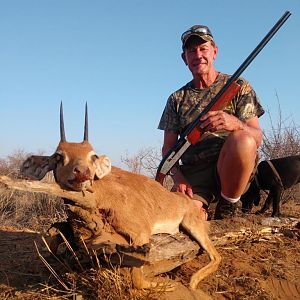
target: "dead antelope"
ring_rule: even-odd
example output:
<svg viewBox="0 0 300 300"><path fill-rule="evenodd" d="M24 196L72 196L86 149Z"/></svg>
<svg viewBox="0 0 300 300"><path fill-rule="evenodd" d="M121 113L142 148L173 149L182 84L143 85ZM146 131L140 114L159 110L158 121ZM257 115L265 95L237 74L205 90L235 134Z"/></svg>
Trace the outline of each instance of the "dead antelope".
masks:
<svg viewBox="0 0 300 300"><path fill-rule="evenodd" d="M190 281L190 288L195 289L199 282L217 269L221 259L218 253L209 238L206 223L200 218L198 210L193 202L186 196L168 191L157 182L145 176L125 171L111 166L109 159L105 156L97 156L88 141L87 107L85 122L84 139L82 143L70 143L66 141L64 129L62 106L61 105L60 118L60 129L61 139L56 151L51 157L31 156L24 162L22 171L25 176L36 179L41 180L49 170L53 170L56 182L63 189L81 192L83 197L88 198L92 207L99 211L105 210L110 212L107 220L112 228L120 235L124 237L137 247L148 243L151 235L162 233L174 234L178 232L180 226L198 242L209 255L210 263L193 274ZM143 273L143 267L133 267L132 272L133 285L137 288L152 288L160 285L155 280L146 278Z"/></svg>

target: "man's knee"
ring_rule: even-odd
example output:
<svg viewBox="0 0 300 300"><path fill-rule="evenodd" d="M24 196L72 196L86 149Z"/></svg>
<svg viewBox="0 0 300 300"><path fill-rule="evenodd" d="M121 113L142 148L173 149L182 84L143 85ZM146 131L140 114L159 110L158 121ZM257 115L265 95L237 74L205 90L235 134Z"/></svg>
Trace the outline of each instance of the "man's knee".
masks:
<svg viewBox="0 0 300 300"><path fill-rule="evenodd" d="M237 131L232 133L231 133L224 144L222 151L228 151L231 153L237 152L240 153L248 154L252 154L254 159L256 157L257 147L255 139L249 134L247 132L243 131Z"/></svg>

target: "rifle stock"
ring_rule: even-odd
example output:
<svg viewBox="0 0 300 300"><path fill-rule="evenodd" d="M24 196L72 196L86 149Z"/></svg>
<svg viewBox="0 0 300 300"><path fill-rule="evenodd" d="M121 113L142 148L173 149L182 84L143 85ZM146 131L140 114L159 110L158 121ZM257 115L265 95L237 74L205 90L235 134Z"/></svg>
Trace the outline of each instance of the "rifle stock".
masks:
<svg viewBox="0 0 300 300"><path fill-rule="evenodd" d="M240 84L234 81L221 96L215 104L211 107L210 111L215 111L224 109L228 103L232 102L231 101L238 92L240 90L241 86ZM192 143L190 144L195 145L199 140L202 134L201 130L198 125L193 128L189 134L187 134L187 139Z"/></svg>
<svg viewBox="0 0 300 300"><path fill-rule="evenodd" d="M219 92L203 110L199 115L187 128L175 144L163 158L158 167L155 180L163 184L165 176L169 173L172 168L179 160L188 147L197 143L201 136L201 131L199 127L200 120L209 110L221 110L227 105L237 93L240 88L238 81L238 78L264 47L284 23L292 14L287 10L262 40L251 53L231 77Z"/></svg>
<svg viewBox="0 0 300 300"><path fill-rule="evenodd" d="M199 140L202 134L202 131L199 126L199 121L195 127L194 123L189 126L181 137L162 160L158 168L155 180L163 184L164 179L167 174L171 169L179 160L182 155L188 147L192 144L196 144ZM242 86L237 82L232 82L231 84L222 95L218 98L219 100L212 105L210 110L220 110L226 107L227 104L231 102L231 101L238 92ZM207 112L207 106L199 115L196 120L200 120Z"/></svg>

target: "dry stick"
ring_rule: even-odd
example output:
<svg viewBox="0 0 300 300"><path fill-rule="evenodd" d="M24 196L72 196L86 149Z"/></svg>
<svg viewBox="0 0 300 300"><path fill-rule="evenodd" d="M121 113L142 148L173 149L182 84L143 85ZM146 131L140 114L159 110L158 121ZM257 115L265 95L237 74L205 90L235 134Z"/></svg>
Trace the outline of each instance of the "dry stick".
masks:
<svg viewBox="0 0 300 300"><path fill-rule="evenodd" d="M60 236L62 237L66 245L70 251L77 262L79 266L81 269L81 271L84 271L84 269L81 264L78 258L78 257L70 244L65 237L61 232L60 230L59 232Z"/></svg>
<svg viewBox="0 0 300 300"><path fill-rule="evenodd" d="M65 283L61 280L59 276L51 266L46 260L40 253L37 246L36 242L34 240L34 242L36 249L37 252L39 257L42 261L52 274L65 289L65 290L70 291L70 290Z"/></svg>
<svg viewBox="0 0 300 300"><path fill-rule="evenodd" d="M43 235L42 238L41 236L42 240L44 243L47 249L59 263L63 265L67 271L72 272L71 268L57 257L51 250L45 238L44 237Z"/></svg>
<svg viewBox="0 0 300 300"><path fill-rule="evenodd" d="M49 294L49 291L52 291L56 293L65 293L65 291L58 289L54 288L53 286L49 286L44 284L40 284L43 288L39 291L44 292L45 292ZM68 294L67 294L68 295L67 297L71 296ZM70 294L72 295L73 293L71 292Z"/></svg>
<svg viewBox="0 0 300 300"><path fill-rule="evenodd" d="M14 180L6 176L0 176L0 183L4 184L7 188L11 188L27 192L31 192L48 194L59 197L63 198L67 198L73 201L77 204L82 207L89 208L96 208L96 202L94 196L88 192L84 194L72 191L63 190L58 184L54 183L49 183L37 181L29 180Z"/></svg>
<svg viewBox="0 0 300 300"><path fill-rule="evenodd" d="M98 257L97 254L96 250L92 250L96 260L98 268L100 269L101 267L101 265Z"/></svg>
<svg viewBox="0 0 300 300"><path fill-rule="evenodd" d="M92 255L91 254L88 249L84 240L82 236L80 236L80 239L83 245L86 252L89 257L93 267L95 267L95 266Z"/></svg>

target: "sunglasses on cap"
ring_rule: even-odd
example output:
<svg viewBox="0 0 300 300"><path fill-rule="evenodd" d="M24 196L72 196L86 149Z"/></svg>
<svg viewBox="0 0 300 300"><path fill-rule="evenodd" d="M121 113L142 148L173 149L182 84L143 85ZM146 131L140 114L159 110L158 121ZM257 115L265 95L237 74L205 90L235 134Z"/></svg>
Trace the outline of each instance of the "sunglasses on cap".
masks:
<svg viewBox="0 0 300 300"><path fill-rule="evenodd" d="M200 36L203 35L208 35L212 37L213 38L212 34L208 27L206 26L197 25L190 28L190 29L186 31L182 34L181 39L182 43L184 43L189 36L193 34L196 34Z"/></svg>

